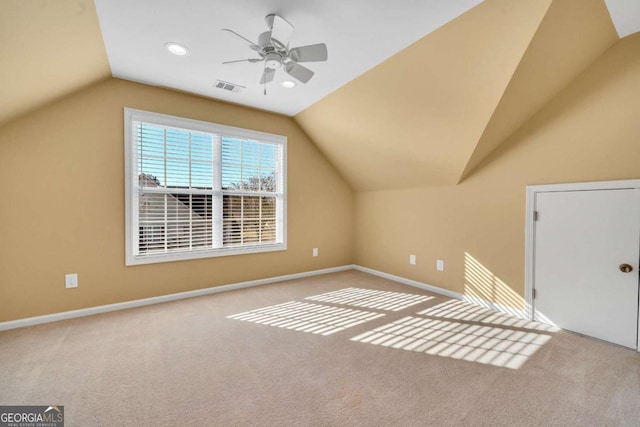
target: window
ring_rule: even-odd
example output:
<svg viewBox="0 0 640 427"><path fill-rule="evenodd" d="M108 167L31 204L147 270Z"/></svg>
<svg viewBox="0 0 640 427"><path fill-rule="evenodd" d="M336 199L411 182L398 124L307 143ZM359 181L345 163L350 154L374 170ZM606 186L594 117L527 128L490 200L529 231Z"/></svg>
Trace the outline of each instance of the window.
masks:
<svg viewBox="0 0 640 427"><path fill-rule="evenodd" d="M126 230L126 264L130 265L269 251L286 250L286 137L199 121L125 108Z"/></svg>

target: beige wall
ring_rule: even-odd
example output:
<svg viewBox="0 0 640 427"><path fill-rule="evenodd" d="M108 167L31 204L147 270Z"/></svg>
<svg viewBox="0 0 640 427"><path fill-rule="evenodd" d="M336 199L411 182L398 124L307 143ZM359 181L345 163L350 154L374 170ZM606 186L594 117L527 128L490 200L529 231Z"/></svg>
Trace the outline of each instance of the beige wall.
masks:
<svg viewBox="0 0 640 427"><path fill-rule="evenodd" d="M290 118L111 78L21 118L0 128L0 270L0 321L4 321L244 281L349 264L353 262L354 195L343 179ZM123 110L124 106L279 134L288 136L288 251L125 267L124 216L124 171ZM64 289L65 273L79 273L78 289ZM311 257L312 247L320 248L320 257Z"/></svg>
<svg viewBox="0 0 640 427"><path fill-rule="evenodd" d="M458 182L462 180L494 150L609 48L619 40L607 8L603 0L554 0L549 8L510 80L508 86L491 116Z"/></svg>
<svg viewBox="0 0 640 427"><path fill-rule="evenodd" d="M2 0L0 4L0 65L0 125L9 122L19 116L96 82L110 77L111 73L93 0Z"/></svg>
<svg viewBox="0 0 640 427"><path fill-rule="evenodd" d="M547 10L552 0L533 1L489 0L480 4L327 96L297 115L296 120L357 191L434 186L457 182L474 148ZM394 167L387 167L390 161Z"/></svg>
<svg viewBox="0 0 640 427"><path fill-rule="evenodd" d="M357 191L374 191L449 185L460 182L495 149L619 39L603 0L546 0L532 1L486 0L478 5L317 102L296 116L296 120Z"/></svg>
<svg viewBox="0 0 640 427"><path fill-rule="evenodd" d="M356 199L356 264L517 307L522 304L524 268L525 189L527 185L554 183L640 178L640 33L619 41L509 139L507 143L482 163L473 175L459 185L422 189L357 193ZM435 271L436 258L445 260L445 272ZM409 266L409 254L417 255L417 265Z"/></svg>

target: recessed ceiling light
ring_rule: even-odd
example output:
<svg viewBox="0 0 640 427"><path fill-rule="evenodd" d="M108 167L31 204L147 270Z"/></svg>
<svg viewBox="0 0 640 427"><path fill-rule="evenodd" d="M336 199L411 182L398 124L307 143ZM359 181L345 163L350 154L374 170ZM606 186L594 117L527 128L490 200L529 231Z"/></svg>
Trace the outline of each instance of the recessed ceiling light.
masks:
<svg viewBox="0 0 640 427"><path fill-rule="evenodd" d="M189 51L187 47L179 43L174 42L170 42L165 44L166 49L171 53L178 56L184 56L188 55Z"/></svg>
<svg viewBox="0 0 640 427"><path fill-rule="evenodd" d="M296 86L296 83L290 80L286 80L281 83L282 86L286 88L292 88Z"/></svg>

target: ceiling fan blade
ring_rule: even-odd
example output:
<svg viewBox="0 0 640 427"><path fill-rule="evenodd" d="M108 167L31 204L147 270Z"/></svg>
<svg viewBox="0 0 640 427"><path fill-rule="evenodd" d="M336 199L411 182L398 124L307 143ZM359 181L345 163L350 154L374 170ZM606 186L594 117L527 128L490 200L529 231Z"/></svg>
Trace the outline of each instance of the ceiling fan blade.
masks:
<svg viewBox="0 0 640 427"><path fill-rule="evenodd" d="M285 71L290 75L296 79L303 83L307 83L313 76L314 72L305 67L294 62L288 62L285 66Z"/></svg>
<svg viewBox="0 0 640 427"><path fill-rule="evenodd" d="M326 61L328 57L328 53L326 45L323 43L317 44L292 48L289 52L289 57L293 60L297 62L319 62Z"/></svg>
<svg viewBox="0 0 640 427"><path fill-rule="evenodd" d="M230 29L222 29L222 31L226 31L231 33L244 40L249 43L251 49L258 51L262 51L262 48L255 43L245 37Z"/></svg>
<svg viewBox="0 0 640 427"><path fill-rule="evenodd" d="M278 15L272 14L265 18L267 24L271 31L271 43L277 48L281 50L288 48L289 41L294 29L293 25Z"/></svg>
<svg viewBox="0 0 640 427"><path fill-rule="evenodd" d="M275 73L276 70L271 68L265 68L260 81L260 84L265 84L270 82L274 79Z"/></svg>
<svg viewBox="0 0 640 427"><path fill-rule="evenodd" d="M226 61L221 64L228 64L242 62L246 62L255 63L263 61L263 59L261 58L251 58L247 59L238 60Z"/></svg>

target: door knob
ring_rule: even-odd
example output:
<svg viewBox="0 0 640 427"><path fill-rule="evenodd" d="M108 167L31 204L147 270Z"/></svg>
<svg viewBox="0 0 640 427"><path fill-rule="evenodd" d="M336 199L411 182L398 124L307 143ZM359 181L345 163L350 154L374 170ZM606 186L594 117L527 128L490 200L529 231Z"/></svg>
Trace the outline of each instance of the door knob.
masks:
<svg viewBox="0 0 640 427"><path fill-rule="evenodd" d="M619 267L620 271L624 273L628 273L632 271L633 269L633 267L631 265L627 264L621 264Z"/></svg>

